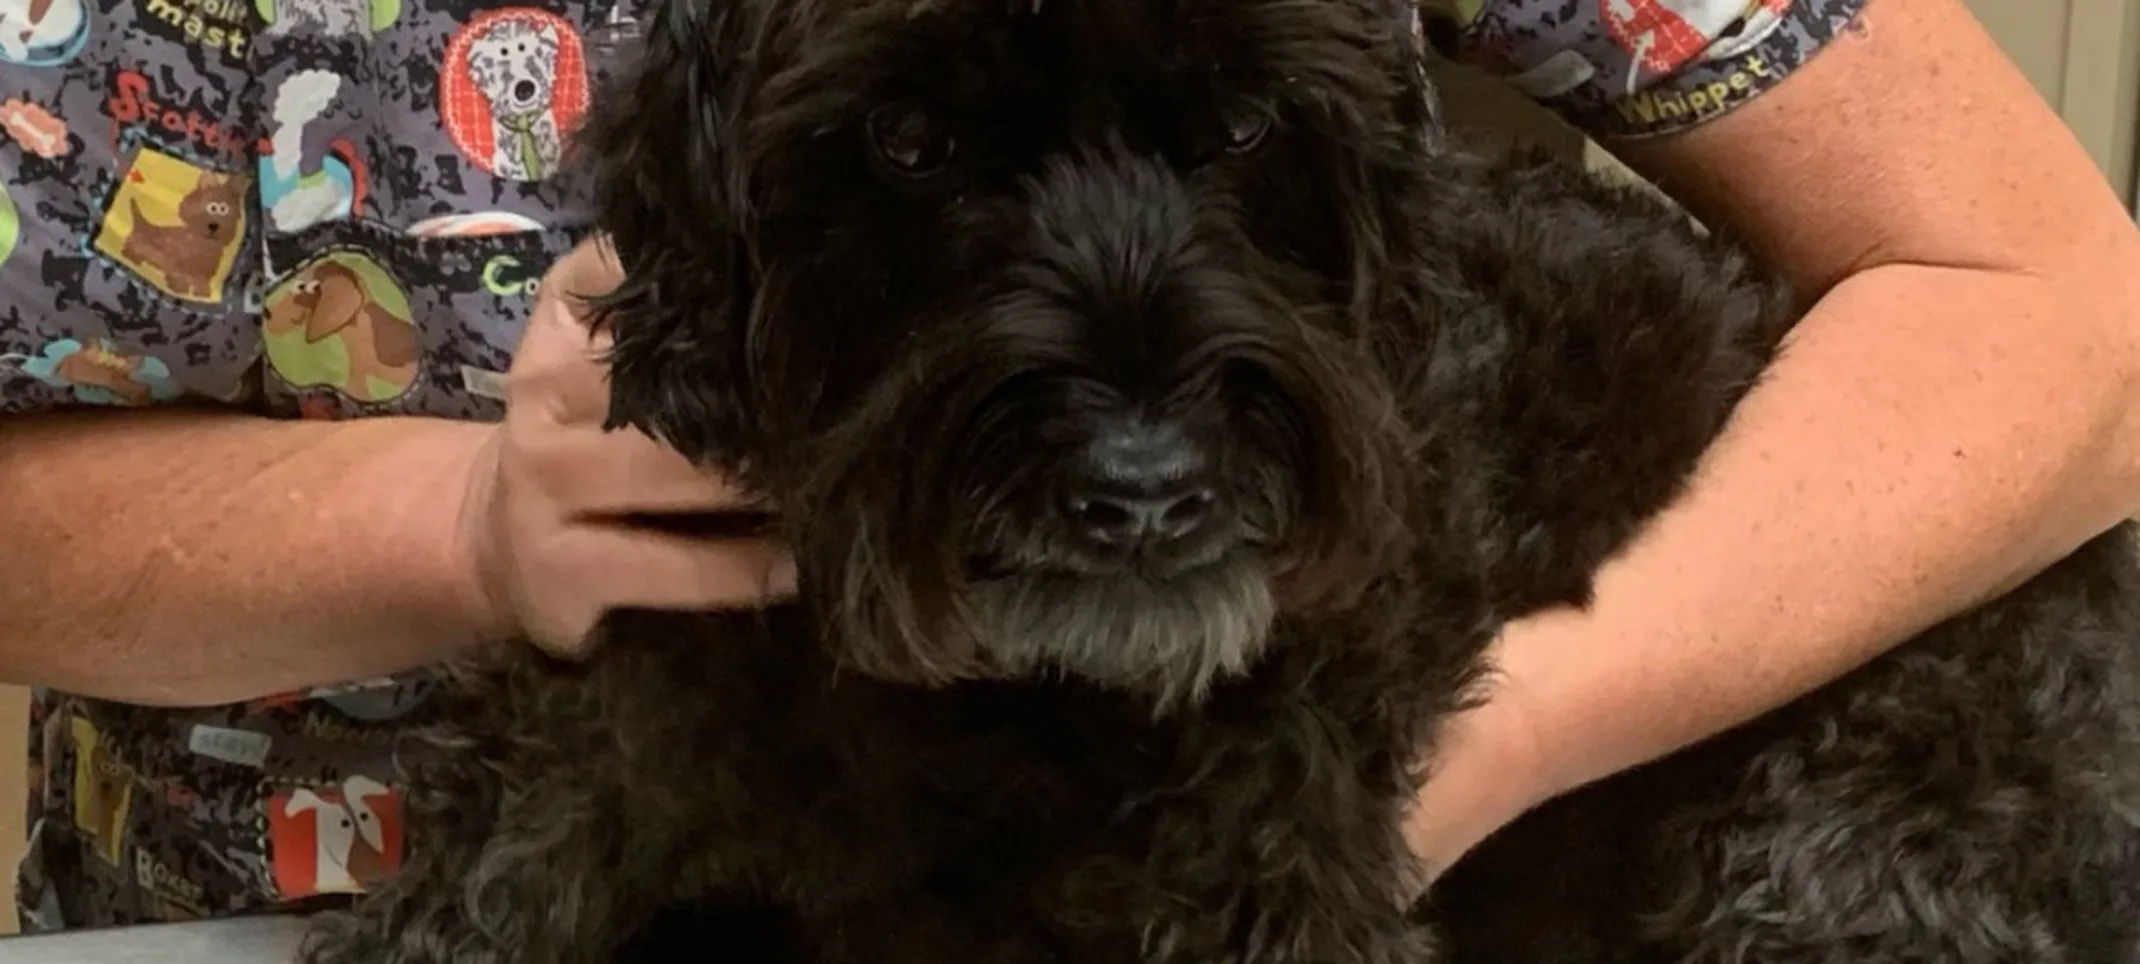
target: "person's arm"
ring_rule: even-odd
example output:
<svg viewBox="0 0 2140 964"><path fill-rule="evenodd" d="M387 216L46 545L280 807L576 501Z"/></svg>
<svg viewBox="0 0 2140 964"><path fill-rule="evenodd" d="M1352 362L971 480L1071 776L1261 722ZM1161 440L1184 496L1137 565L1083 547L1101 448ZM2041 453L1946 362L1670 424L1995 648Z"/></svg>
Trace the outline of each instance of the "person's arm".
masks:
<svg viewBox="0 0 2140 964"><path fill-rule="evenodd" d="M213 703L404 670L456 652L477 640L484 604L462 543L461 492L486 429L481 426L411 418L334 422L283 422L219 412L67 413L0 420L0 505L5 507L6 578L0 580L0 680L35 683L106 698L152 703Z"/></svg>
<svg viewBox="0 0 2140 964"><path fill-rule="evenodd" d="M291 422L205 411L99 411L0 418L0 681L44 685L103 698L154 704L213 704L402 671L464 652L480 642L518 636L569 653L611 605L709 606L745 603L759 596L779 555L766 543L692 540L623 524L630 512L715 511L743 497L639 432L603 432L607 384L586 330L558 299L546 295L531 321L511 374L512 411L501 426L399 416L339 422ZM615 270L589 246L568 257L546 279L546 290L599 290Z"/></svg>
<svg viewBox="0 0 2140 964"><path fill-rule="evenodd" d="M1435 871L1529 806L1735 726L1864 664L1917 632L2019 583L2140 509L2140 233L2080 146L1957 0L1872 0L1853 29L1774 89L1718 120L1662 139L1614 146L1618 154L1706 221L1742 236L1821 297L1766 383L1753 392L1683 498L1601 574L1592 607L1543 614L1509 626L1495 649L1504 681L1487 707L1464 717L1407 833Z"/></svg>

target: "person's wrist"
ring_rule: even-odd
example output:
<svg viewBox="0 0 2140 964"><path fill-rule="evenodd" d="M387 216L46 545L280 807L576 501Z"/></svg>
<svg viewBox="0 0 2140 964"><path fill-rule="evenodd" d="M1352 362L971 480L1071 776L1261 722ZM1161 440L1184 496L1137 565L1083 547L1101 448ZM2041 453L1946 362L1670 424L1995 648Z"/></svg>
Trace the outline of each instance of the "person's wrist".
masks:
<svg viewBox="0 0 2140 964"><path fill-rule="evenodd" d="M446 528L451 540L448 552L454 623L474 647L486 648L512 640L521 634L498 534L498 458L504 435L499 425L481 425L481 435L455 440L450 477L460 480L453 520Z"/></svg>
<svg viewBox="0 0 2140 964"><path fill-rule="evenodd" d="M1433 751L1428 777L1403 828L1408 845L1423 868L1423 884L1430 884L1481 842L1554 794L1537 726L1518 681L1497 673L1489 682L1483 702L1444 721Z"/></svg>
<svg viewBox="0 0 2140 964"><path fill-rule="evenodd" d="M498 426L486 423L417 417L371 422L392 439L376 458L401 479L394 529L412 542L401 567L403 605L422 614L430 651L456 655L513 636L512 608L495 589L496 552L490 539Z"/></svg>
<svg viewBox="0 0 2140 964"><path fill-rule="evenodd" d="M320 530L334 533L335 566L320 570L319 619L349 621L351 637L369 640L369 652L351 663L396 672L464 654L495 632L498 611L484 598L463 521L468 511L467 490L490 427L481 423L411 416L340 421L327 430L309 432L307 470L328 489L303 493L315 506Z"/></svg>

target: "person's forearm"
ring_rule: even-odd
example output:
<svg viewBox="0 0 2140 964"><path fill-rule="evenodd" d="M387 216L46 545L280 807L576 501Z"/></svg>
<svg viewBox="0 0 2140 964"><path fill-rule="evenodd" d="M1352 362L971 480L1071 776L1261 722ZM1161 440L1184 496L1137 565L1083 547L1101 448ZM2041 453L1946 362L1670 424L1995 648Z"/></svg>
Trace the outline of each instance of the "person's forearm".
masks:
<svg viewBox="0 0 2140 964"><path fill-rule="evenodd" d="M482 442L483 426L424 419L392 418L336 422L281 422L227 414L175 411L15 417L0 420L0 681L46 685L102 697L149 703L208 704L401 671L453 654L481 637L482 596L464 559L461 483Z"/></svg>
<svg viewBox="0 0 2140 964"><path fill-rule="evenodd" d="M1547 791L1560 791L1657 757L1759 714L1865 663L1902 639L2017 584L2140 509L2130 350L2113 333L2132 315L2115 288L2092 280L1896 265L1859 273L1833 290L1810 314L1766 384L1751 395L1683 501L1656 520L1631 550L1601 573L1595 606L1585 613L1555 612L1510 628L1498 653L1517 701L1536 728Z"/></svg>
<svg viewBox="0 0 2140 964"><path fill-rule="evenodd" d="M1498 683L1487 705L1452 722L1439 770L1406 831L1416 850L1438 870L1519 811L1627 768L1670 754L1781 705L1876 658L1904 638L2017 584L2140 509L2131 351L2103 339L2126 308L2105 284L1898 264L1861 273L1835 288L1801 324L1785 355L1708 454L1690 491L1600 573L1593 606L1540 613L1509 625L1495 647Z"/></svg>

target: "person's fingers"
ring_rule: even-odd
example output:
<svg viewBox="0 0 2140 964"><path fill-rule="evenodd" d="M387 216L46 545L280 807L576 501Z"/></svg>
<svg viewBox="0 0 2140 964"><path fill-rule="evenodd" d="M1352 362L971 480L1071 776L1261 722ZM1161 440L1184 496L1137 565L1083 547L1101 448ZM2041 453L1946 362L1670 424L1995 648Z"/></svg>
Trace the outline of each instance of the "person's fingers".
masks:
<svg viewBox="0 0 2140 964"><path fill-rule="evenodd" d="M793 595L797 579L792 558L780 545L761 539L701 539L623 526L586 526L563 533L551 548L551 559L572 560L571 572L553 572L554 581L569 585L582 602L580 613L566 618L572 625L559 628L566 639L554 641L568 648L589 631L601 612L622 607L695 611L753 608Z"/></svg>
<svg viewBox="0 0 2140 964"><path fill-rule="evenodd" d="M601 613L618 608L701 610L756 607L794 594L796 578L792 556L776 539L750 537L708 537L630 524L618 516L711 513L772 507L638 430L604 431L609 408L608 334L591 332L579 312L584 298L612 291L623 275L605 242L583 245L553 265L508 377L508 405L501 481L507 491L520 493L517 514L526 525L513 529L525 629L543 648L565 655L580 653Z"/></svg>
<svg viewBox="0 0 2140 964"><path fill-rule="evenodd" d="M565 511L574 515L606 515L729 511L771 508L767 503L718 474L698 467L671 448L634 429L603 431L596 425L561 428L524 440L529 473L538 474L543 488Z"/></svg>
<svg viewBox="0 0 2140 964"><path fill-rule="evenodd" d="M520 417L538 417L550 424L568 426L604 424L610 408L610 387L607 355L613 340L607 332L591 332L580 319L557 300L545 296L532 313L509 377L510 404Z"/></svg>
<svg viewBox="0 0 2140 964"><path fill-rule="evenodd" d="M591 330L583 310L585 300L611 292L623 279L622 271L605 239L582 243L557 261L543 277L543 293L530 316L508 380L514 402L525 410L531 407L556 424L601 424L609 411L608 352L613 340L608 332Z"/></svg>
<svg viewBox="0 0 2140 964"><path fill-rule="evenodd" d="M546 651L567 656L582 656L593 643L592 632L604 613L627 608L696 612L754 609L793 596L797 579L791 557L767 543L754 540L709 541L619 529L574 540L580 560L630 558L631 565L589 565L573 573L574 603L555 607L548 615L529 627L530 639Z"/></svg>

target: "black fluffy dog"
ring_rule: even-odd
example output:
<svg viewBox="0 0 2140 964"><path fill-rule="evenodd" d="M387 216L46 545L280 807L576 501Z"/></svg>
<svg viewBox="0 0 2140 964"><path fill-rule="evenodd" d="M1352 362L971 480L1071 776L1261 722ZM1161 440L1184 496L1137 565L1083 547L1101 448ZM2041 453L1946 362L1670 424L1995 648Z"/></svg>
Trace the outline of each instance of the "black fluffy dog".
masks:
<svg viewBox="0 0 2140 964"><path fill-rule="evenodd" d="M1396 4L1382 0L666 0L652 17L642 59L608 95L579 142L629 281L600 307L616 334L614 415L774 494L803 576L799 605L753 615L615 614L597 659L572 667L525 656L463 674L411 791L411 860L397 884L317 930L315 964L660 960L926 964L1395 964L1402 961L2123 963L2140 943L2139 568L2126 531L2101 539L2016 591L1780 713L1533 814L1454 871L1417 914L1399 906L1412 866L1398 830L1446 716L1478 693L1484 643L1513 615L1586 598L1592 572L1676 494L1799 311L1741 256L1657 204L1541 160L1485 160L1434 143L1425 75Z"/></svg>

